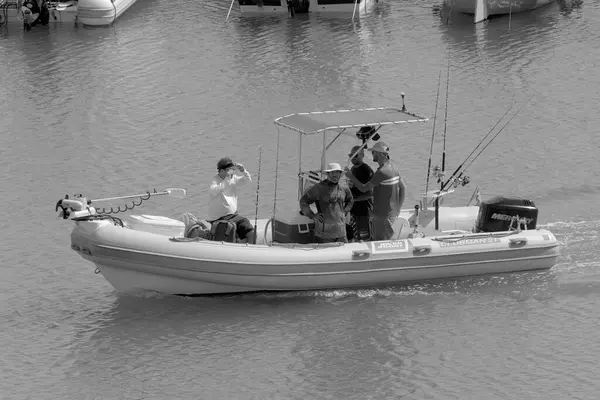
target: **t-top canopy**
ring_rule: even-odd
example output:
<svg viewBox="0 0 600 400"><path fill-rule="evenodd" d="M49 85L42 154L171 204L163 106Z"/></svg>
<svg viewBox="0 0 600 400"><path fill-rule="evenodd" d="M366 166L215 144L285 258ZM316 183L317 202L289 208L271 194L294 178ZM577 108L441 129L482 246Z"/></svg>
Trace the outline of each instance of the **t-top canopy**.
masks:
<svg viewBox="0 0 600 400"><path fill-rule="evenodd" d="M275 119L273 123L306 135L314 134L330 130L337 130L347 128L360 128L364 126L375 126L421 122L425 122L429 119L412 113L395 108L385 107L379 108L371 108L315 112L301 113L297 113L288 115Z"/></svg>

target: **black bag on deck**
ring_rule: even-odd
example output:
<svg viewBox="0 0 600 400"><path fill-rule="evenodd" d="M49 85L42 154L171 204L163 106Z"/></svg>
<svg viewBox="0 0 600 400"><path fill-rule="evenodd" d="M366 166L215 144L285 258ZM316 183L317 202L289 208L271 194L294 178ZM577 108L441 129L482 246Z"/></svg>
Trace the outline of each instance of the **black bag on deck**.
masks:
<svg viewBox="0 0 600 400"><path fill-rule="evenodd" d="M220 241L236 243L237 239L237 227L236 222L239 216L232 214L234 215L229 215L217 220L212 223L211 232L211 240L216 241Z"/></svg>

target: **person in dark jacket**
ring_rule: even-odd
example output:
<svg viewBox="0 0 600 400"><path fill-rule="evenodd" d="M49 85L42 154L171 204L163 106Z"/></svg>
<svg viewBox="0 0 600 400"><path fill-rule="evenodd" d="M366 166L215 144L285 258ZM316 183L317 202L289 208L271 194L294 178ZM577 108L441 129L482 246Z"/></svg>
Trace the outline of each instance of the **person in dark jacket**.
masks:
<svg viewBox="0 0 600 400"><path fill-rule="evenodd" d="M314 238L315 243L348 242L346 231L346 221L345 216L351 209L354 202L352 194L350 190L347 186L338 184L342 173L342 167L337 163L330 163L324 171L327 173L327 179L321 182L317 183L306 191L299 201L301 212L309 218L313 219L315 223ZM314 203L318 213L313 212L309 206Z"/></svg>
<svg viewBox="0 0 600 400"><path fill-rule="evenodd" d="M354 204L350 212L352 218L351 221L352 230L351 231L352 237L349 236L349 240L353 239L356 241L369 241L371 237L370 221L373 208L373 190L362 191L358 188L350 181L349 185L354 199ZM373 169L363 160L364 156L363 146L357 145L350 150L349 156L353 165L350 170L357 180L364 184L370 181L374 174Z"/></svg>

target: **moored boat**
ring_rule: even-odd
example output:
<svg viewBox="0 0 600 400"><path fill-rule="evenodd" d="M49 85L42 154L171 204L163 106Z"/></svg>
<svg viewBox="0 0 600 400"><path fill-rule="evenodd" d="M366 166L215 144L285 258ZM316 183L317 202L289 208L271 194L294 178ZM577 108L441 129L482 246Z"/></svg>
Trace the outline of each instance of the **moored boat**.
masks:
<svg viewBox="0 0 600 400"><path fill-rule="evenodd" d="M172 294L200 294L366 287L479 274L501 273L550 268L556 264L559 253L559 243L550 231L537 228L538 211L534 203L528 199L496 197L473 206L449 207L440 205L440 199L469 182L460 167L433 192L426 191L416 207L402 210L394 225L394 234L390 240L321 244L313 243L314 221L298 213L298 206L276 211L270 218L255 219L256 243L237 243L234 237L219 236L209 227L202 231L208 235L191 236L192 226L188 217L180 221L163 216L140 215L118 218L112 214L122 210L98 208L97 203L134 198L142 200L158 195L185 196L185 189L171 189L139 195L93 200L78 196L59 200L56 207L62 218L74 220L75 226L71 234L71 248L85 259L95 264L97 270L120 292L149 290ZM290 114L275 120L276 125L297 133L300 139L298 196L302 195L313 184L320 181L326 160L326 151L343 135L362 141L362 146L378 141L383 127L427 122L427 118L408 112L403 104L401 109L389 107ZM320 169L302 171L302 137L322 134L323 146ZM328 144L328 133L335 136Z"/></svg>
<svg viewBox="0 0 600 400"><path fill-rule="evenodd" d="M0 23L4 20L10 22L22 22L27 30L36 25L47 25L51 23L78 23L89 26L105 26L113 23L130 7L134 4L136 0L80 0L54 1L44 1L39 3L35 0L0 0Z"/></svg>
<svg viewBox="0 0 600 400"><path fill-rule="evenodd" d="M536 9L546 5L555 0L443 0L445 6L452 12L456 12L474 15L474 24L487 19L490 16L516 13L528 11Z"/></svg>
<svg viewBox="0 0 600 400"><path fill-rule="evenodd" d="M54 23L77 23L77 0L59 1L50 1L38 3L33 1L9 0L0 0L0 22L6 21L11 22L22 22L27 30L36 25L46 25Z"/></svg>
<svg viewBox="0 0 600 400"><path fill-rule="evenodd" d="M116 21L120 16L136 2L136 0L79 0L78 9L78 19L83 25L94 26L104 26L109 25Z"/></svg>
<svg viewBox="0 0 600 400"><path fill-rule="evenodd" d="M365 14L373 10L376 6L379 0L237 0L239 7L240 13L244 15L269 14L284 14L289 13L290 15L312 13L350 13L358 15Z"/></svg>

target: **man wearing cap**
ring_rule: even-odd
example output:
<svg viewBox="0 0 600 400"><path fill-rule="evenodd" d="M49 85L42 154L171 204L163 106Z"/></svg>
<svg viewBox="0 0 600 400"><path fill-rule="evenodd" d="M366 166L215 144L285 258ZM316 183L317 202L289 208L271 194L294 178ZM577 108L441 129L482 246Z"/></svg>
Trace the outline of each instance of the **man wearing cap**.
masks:
<svg viewBox="0 0 600 400"><path fill-rule="evenodd" d="M391 163L389 159L389 147L383 142L379 141L373 147L368 149L373 155L373 161L378 163L379 167L370 181L364 184L355 177L351 170L346 169L346 175L351 181L353 185L363 192L373 189L373 197L374 205L372 215L371 236L372 240L388 240L392 238L394 233L393 228L393 224L400 212L405 196L406 186L398 171Z"/></svg>
<svg viewBox="0 0 600 400"><path fill-rule="evenodd" d="M214 176L209 188L209 204L207 220L212 223L220 219L226 219L231 221L236 224L236 231L239 238L248 243L255 243L255 234L254 229L248 219L237 214L238 203L237 194L237 187L251 181L250 173L246 170L242 164L233 162L230 157L224 157L219 160L217 164L217 169L218 173ZM241 175L235 174L238 170Z"/></svg>
<svg viewBox="0 0 600 400"><path fill-rule="evenodd" d="M353 234L352 238L358 241L369 241L371 237L370 220L373 207L373 193L371 189L364 192L361 191L350 182L350 187L354 200L354 204L351 210ZM352 168L351 172L360 182L364 184L370 181L374 174L373 170L368 164L363 161L364 155L363 146L357 144L351 150L348 156L351 157Z"/></svg>
<svg viewBox="0 0 600 400"><path fill-rule="evenodd" d="M316 184L309 188L299 201L300 207L302 214L315 221L314 239L315 243L347 242L345 218L346 213L350 211L354 202L352 194L350 190L347 186L341 186L339 182L342 172L341 166L337 163L330 163L324 171L327 173L327 179ZM309 206L314 203L318 213L313 212Z"/></svg>

